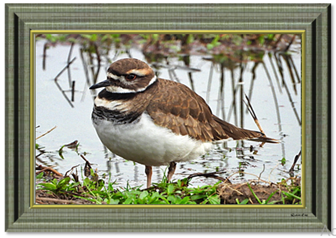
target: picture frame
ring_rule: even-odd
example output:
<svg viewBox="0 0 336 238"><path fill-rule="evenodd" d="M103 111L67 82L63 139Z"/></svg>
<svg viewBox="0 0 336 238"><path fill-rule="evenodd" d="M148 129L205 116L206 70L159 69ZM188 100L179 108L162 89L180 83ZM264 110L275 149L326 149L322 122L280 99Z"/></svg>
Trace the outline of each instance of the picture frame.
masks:
<svg viewBox="0 0 336 238"><path fill-rule="evenodd" d="M111 4L6 4L6 90L6 131L5 186L6 198L5 203L6 209L5 230L10 231L147 231L177 232L200 231L204 232L265 231L279 232L310 231L320 232L324 229L331 231L331 183L329 179L331 174L331 54L329 50L331 42L331 4ZM123 31L132 31L207 30L256 31L265 30L289 30L304 31L305 43L305 55L303 59L305 82L304 98L305 102L305 123L302 127L303 133L302 157L305 161L305 178L302 186L305 193L303 205L299 207L273 207L247 206L243 207L231 206L221 209L217 207L150 207L142 206L114 207L110 209L94 206L80 207L55 205L45 208L32 204L32 171L34 167L31 158L35 147L34 115L34 87L31 83L31 30L111 30L111 29Z"/></svg>

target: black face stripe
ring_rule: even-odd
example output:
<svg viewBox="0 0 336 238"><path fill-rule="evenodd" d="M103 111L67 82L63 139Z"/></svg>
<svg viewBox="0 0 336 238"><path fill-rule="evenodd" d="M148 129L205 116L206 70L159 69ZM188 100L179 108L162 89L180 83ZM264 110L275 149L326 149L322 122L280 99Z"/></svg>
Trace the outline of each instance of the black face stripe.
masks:
<svg viewBox="0 0 336 238"><path fill-rule="evenodd" d="M132 92L128 93L113 93L109 92L105 89L98 94L99 98L103 98L109 101L118 100L129 100L133 99L136 95L137 94Z"/></svg>

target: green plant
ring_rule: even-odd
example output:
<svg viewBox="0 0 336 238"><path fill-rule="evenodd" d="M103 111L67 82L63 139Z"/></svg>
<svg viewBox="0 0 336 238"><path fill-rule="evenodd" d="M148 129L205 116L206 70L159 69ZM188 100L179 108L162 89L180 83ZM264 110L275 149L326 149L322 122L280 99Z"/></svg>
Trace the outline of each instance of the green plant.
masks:
<svg viewBox="0 0 336 238"><path fill-rule="evenodd" d="M179 180L175 183L167 183L165 178L159 183L148 189L141 189L141 186L137 187L131 187L128 185L122 189L114 189L115 182L111 183L110 180L106 185L103 180L94 180L92 176L82 179L82 182L76 182L68 177L66 177L58 181L54 179L49 182L43 182L38 184L38 189L52 192L56 195L66 194L78 198L93 202L97 204L167 204L178 204L182 205L189 204L219 204L220 200L216 190L219 183L194 188L189 188L187 185L187 179ZM95 173L91 168L91 175Z"/></svg>
<svg viewBox="0 0 336 238"><path fill-rule="evenodd" d="M44 175L43 171L42 173L41 171L40 173L36 175L36 179L42 179Z"/></svg>
<svg viewBox="0 0 336 238"><path fill-rule="evenodd" d="M221 43L219 42L220 38L220 35L216 35L211 42L212 43L208 43L207 45L207 49L210 50L211 50L215 47L220 45Z"/></svg>
<svg viewBox="0 0 336 238"><path fill-rule="evenodd" d="M245 199L241 202L240 203L238 198L236 198L236 200L237 204L242 205L244 205L248 203L249 201L249 199Z"/></svg>
<svg viewBox="0 0 336 238"><path fill-rule="evenodd" d="M268 204L268 205L277 203L279 201L275 201L269 202L270 200L276 192L278 192L277 190L271 193L267 199L266 200L262 200L262 202L257 195L255 193L251 187L249 183L247 183L248 186L251 192L258 202L260 204Z"/></svg>
<svg viewBox="0 0 336 238"><path fill-rule="evenodd" d="M70 181L70 179L69 177L65 177L59 181L56 179L51 180L51 182L41 183L37 184L41 186L46 190L48 190L55 193L59 193L61 190L65 190Z"/></svg>
<svg viewBox="0 0 336 238"><path fill-rule="evenodd" d="M285 165L286 163L286 159L284 158L283 157L280 161L281 165Z"/></svg>
<svg viewBox="0 0 336 238"><path fill-rule="evenodd" d="M289 204L287 203L294 204L301 204L301 188L300 184L296 184L295 182L296 181L292 179L290 185L288 185L285 179L281 179L283 180L279 183L288 191L281 191L282 201L283 204Z"/></svg>

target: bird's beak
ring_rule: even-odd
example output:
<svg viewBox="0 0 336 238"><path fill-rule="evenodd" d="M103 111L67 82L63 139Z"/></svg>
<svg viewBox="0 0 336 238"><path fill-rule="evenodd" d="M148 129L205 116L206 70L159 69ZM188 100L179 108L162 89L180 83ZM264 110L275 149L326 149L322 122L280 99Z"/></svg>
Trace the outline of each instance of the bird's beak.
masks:
<svg viewBox="0 0 336 238"><path fill-rule="evenodd" d="M89 89L94 89L104 87L110 86L111 84L109 80L105 80L105 81L100 82L91 86Z"/></svg>

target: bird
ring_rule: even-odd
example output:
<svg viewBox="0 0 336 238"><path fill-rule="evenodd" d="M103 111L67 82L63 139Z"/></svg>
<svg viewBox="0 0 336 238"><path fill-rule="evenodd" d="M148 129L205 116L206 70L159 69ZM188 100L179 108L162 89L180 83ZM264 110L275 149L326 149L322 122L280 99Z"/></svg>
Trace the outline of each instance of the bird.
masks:
<svg viewBox="0 0 336 238"><path fill-rule="evenodd" d="M92 115L92 123L101 142L113 153L131 161L145 165L145 172L147 179L147 188L151 187L152 175L152 166L168 166L167 182L170 182L176 169L176 163L193 160L211 150L214 144L227 140L252 140L271 143L278 143L278 140L266 137L263 133L256 131L239 128L221 119L213 114L210 108L203 98L184 84L157 77L153 69L146 62L133 58L125 58L113 62L109 67L106 74L107 79L93 85L89 89L105 88L95 97Z"/></svg>

